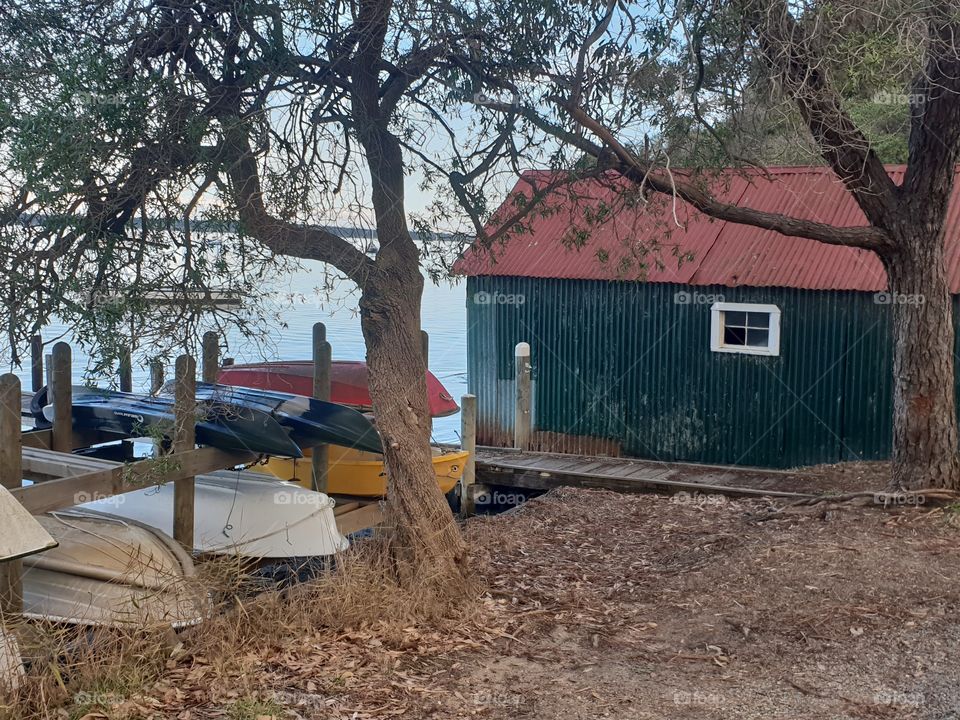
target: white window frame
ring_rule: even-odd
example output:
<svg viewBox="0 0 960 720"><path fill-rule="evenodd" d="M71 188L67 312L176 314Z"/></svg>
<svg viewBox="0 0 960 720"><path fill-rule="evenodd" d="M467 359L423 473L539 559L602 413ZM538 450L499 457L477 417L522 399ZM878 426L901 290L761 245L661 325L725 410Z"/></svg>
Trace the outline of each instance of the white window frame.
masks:
<svg viewBox="0 0 960 720"><path fill-rule="evenodd" d="M780 356L780 320L781 312L778 306L770 304L737 303L729 302L716 302L711 307L711 351L722 353L733 353L770 356ZM724 330L723 323L723 313L727 311L769 314L770 320L767 348L733 345L727 345L723 343Z"/></svg>

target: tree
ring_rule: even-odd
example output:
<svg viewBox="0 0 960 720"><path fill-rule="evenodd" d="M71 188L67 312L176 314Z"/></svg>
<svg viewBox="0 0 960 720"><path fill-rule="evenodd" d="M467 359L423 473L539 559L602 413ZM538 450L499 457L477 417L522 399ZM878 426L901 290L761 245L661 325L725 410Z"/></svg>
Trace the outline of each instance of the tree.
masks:
<svg viewBox="0 0 960 720"><path fill-rule="evenodd" d="M370 390L388 467L388 516L395 567L400 578L456 593L463 587L464 542L435 481L431 461L424 361L420 346L421 252L409 229L404 199L406 174L417 165L434 177L443 168L429 161L427 132L439 132L451 145L455 138L436 107L461 107L473 92L444 81L450 67L467 54L474 21L463 11L443 13L439 4L393 3L389 0L265 3L230 0L113 1L79 6L59 0L20 0L0 10L0 88L7 226L3 246L6 265L32 271L8 276L6 325L12 341L22 340L31 328L15 307L27 299L43 318L72 305L78 308L77 323L89 325L104 309L70 299L71 291L87 296L129 284L128 297L171 280L171 274L150 269L173 266L180 284L204 286L254 266L256 278L273 255L318 260L335 267L357 285L370 374ZM373 258L322 223L345 210L356 210L374 222L380 247ZM190 228L216 220L228 240L201 240ZM470 154L459 156L461 170L468 170Z"/></svg>
<svg viewBox="0 0 960 720"><path fill-rule="evenodd" d="M890 292L909 301L892 304L894 347L893 486L914 488L927 485L960 488L955 392L953 315L944 259L945 218L960 146L960 16L954 3L937 0L919 6L906 3L837 3L742 0L728 4L696 1L677 3L666 1L624 5L614 2L594 3L573 22L557 19L551 4L531 6L530 18L516 23L515 34L490 43L470 71L490 88L515 92L534 87L538 96L531 102L493 104L488 109L541 136L539 147L549 148L552 167L564 170L583 166L583 155L615 175L629 203L649 193L678 197L709 216L778 231L787 243L792 236L873 251L885 267ZM779 107L782 120L798 119L809 141L866 215L865 226L840 227L729 204L717 193L712 172L694 166L677 173L671 133L664 131L680 118L695 119L702 151L693 157L725 157L728 165L763 166L749 154L750 136L734 137L739 127L723 127L723 123L752 104L768 115ZM871 142L854 122L838 88L858 71L911 84L890 88L885 102L900 103L909 110L910 128L907 169L902 184L893 183ZM544 189L535 184L507 223L481 231L481 247L523 228L524 217L543 207ZM517 67L512 60L514 43L529 43L528 27L551 39L536 67ZM568 184L576 181L577 172L565 172ZM870 33L856 35L867 22Z"/></svg>

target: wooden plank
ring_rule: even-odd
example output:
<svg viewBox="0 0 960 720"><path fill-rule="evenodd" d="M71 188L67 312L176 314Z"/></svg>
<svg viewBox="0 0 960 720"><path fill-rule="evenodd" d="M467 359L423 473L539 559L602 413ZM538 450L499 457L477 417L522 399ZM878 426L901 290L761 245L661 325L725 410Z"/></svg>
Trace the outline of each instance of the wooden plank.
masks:
<svg viewBox="0 0 960 720"><path fill-rule="evenodd" d="M45 478L57 478L70 477L102 469L112 464L107 461L48 450L25 447L22 453L22 471L25 476L31 478L38 476Z"/></svg>
<svg viewBox="0 0 960 720"><path fill-rule="evenodd" d="M314 398L324 401L330 401L331 383L332 347L326 339L326 327L321 321L313 325L312 346L313 370L313 379L312 392ZM313 490L326 493L328 488L329 452L327 444L320 444L313 447L311 462L311 485Z"/></svg>
<svg viewBox="0 0 960 720"><path fill-rule="evenodd" d="M53 348L51 368L51 389L53 394L52 401L54 408L54 413L52 433L52 449L62 452L70 452L74 447L72 427L72 355L70 346L63 342L58 342Z"/></svg>
<svg viewBox="0 0 960 720"><path fill-rule="evenodd" d="M463 450L469 453L460 482L461 516L468 517L475 513L474 496L472 487L475 483L476 473L476 433L477 411L477 397L472 394L464 394L461 398L461 442Z"/></svg>
<svg viewBox="0 0 960 720"><path fill-rule="evenodd" d="M39 430L23 431L21 437L22 447L49 449L52 447L52 432L48 429Z"/></svg>
<svg viewBox="0 0 960 720"><path fill-rule="evenodd" d="M336 517L337 526L341 534L346 535L366 529L377 527L383 523L384 516L379 503L372 503L337 516Z"/></svg>
<svg viewBox="0 0 960 720"><path fill-rule="evenodd" d="M44 383L43 356L43 343L41 335L37 334L31 338L31 387L33 394L40 390Z"/></svg>
<svg viewBox="0 0 960 720"><path fill-rule="evenodd" d="M86 499L100 498L128 491L151 484L161 484L251 462L257 458L252 452L230 452L210 447L204 447L153 459L147 459L123 465L118 464L108 468L12 490L12 494L31 512L35 514L72 506Z"/></svg>
<svg viewBox="0 0 960 720"><path fill-rule="evenodd" d="M337 516L357 509L361 507L361 503L357 501L351 501L353 502L337 503L334 508L334 515Z"/></svg>
<svg viewBox="0 0 960 720"><path fill-rule="evenodd" d="M626 478L598 473L587 475L582 475L573 473L544 475L531 468L504 469L500 472L488 472L486 468L478 467L478 478L483 482L530 489L546 490L567 486L611 490L621 492L645 492L661 490L668 492L679 490L694 490L706 493L716 493L734 496L775 497L798 499L814 496L810 494L737 486L716 485L688 480Z"/></svg>
<svg viewBox="0 0 960 720"><path fill-rule="evenodd" d="M217 377L219 373L219 337L217 333L213 331L204 332L202 339L202 354L201 369L203 382L208 383L216 383Z"/></svg>
<svg viewBox="0 0 960 720"><path fill-rule="evenodd" d="M20 415L21 384L19 378L11 372L0 376L0 484L11 490L21 486L23 477L22 469ZM22 561L18 559L0 563L0 609L4 618L23 611Z"/></svg>
<svg viewBox="0 0 960 720"><path fill-rule="evenodd" d="M132 373L132 354L129 347L124 347L121 352L119 364L119 387L120 391L130 393L133 391Z"/></svg>
<svg viewBox="0 0 960 720"><path fill-rule="evenodd" d="M181 355L176 359L175 370L174 435L172 445L174 453L183 453L195 448L196 440L196 362L191 356ZM175 479L173 531L174 539L191 551L194 547L195 503L195 485L194 474L180 476Z"/></svg>

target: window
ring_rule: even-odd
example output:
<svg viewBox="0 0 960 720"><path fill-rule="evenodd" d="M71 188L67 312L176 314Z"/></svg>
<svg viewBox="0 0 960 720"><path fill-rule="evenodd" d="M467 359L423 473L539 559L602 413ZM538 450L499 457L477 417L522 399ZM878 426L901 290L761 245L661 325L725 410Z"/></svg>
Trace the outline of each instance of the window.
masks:
<svg viewBox="0 0 960 720"><path fill-rule="evenodd" d="M724 352L779 356L780 310L774 305L718 302L711 305L711 350L715 352Z"/></svg>

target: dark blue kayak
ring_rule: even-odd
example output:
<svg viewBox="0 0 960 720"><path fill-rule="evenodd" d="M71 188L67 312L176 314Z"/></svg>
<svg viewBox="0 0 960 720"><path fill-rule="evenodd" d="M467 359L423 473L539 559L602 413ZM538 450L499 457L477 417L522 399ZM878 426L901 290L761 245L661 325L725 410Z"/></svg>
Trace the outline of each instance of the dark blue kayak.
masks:
<svg viewBox="0 0 960 720"><path fill-rule="evenodd" d="M72 414L74 427L118 434L127 437L145 437L157 434L171 438L174 425L174 401L172 397L151 397L96 388L73 387ZM228 450L245 450L260 455L272 455L297 458L303 457L302 450L288 432L270 412L251 406L210 405L203 403L198 405L196 428L196 443ZM35 395L32 405L34 413L51 420L44 411L46 404L46 387Z"/></svg>
<svg viewBox="0 0 960 720"><path fill-rule="evenodd" d="M382 453L381 439L371 421L354 409L338 404L294 394L218 384L196 383L196 397L198 402L210 407L243 407L270 414L278 423L289 431L291 439L301 447L311 447L321 444L333 444L376 453ZM168 396L173 393L174 385L169 381L160 392Z"/></svg>

